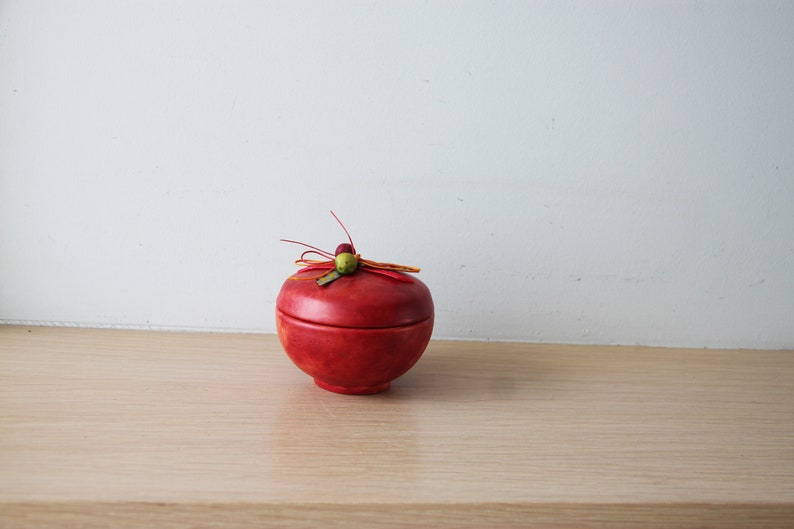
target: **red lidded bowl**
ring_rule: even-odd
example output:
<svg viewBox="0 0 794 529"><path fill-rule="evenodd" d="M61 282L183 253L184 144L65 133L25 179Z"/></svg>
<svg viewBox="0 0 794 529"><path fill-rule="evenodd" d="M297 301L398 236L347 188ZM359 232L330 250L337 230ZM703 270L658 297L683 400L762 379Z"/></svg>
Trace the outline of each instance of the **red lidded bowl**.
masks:
<svg viewBox="0 0 794 529"><path fill-rule="evenodd" d="M415 277L403 274L405 281L370 271L360 269L322 286L311 278L316 272L300 271L283 284L276 302L276 321L279 338L289 358L321 387L332 392L351 394L370 394L386 390L392 381L409 370L422 355L431 337L434 320L434 306L428 287Z"/></svg>

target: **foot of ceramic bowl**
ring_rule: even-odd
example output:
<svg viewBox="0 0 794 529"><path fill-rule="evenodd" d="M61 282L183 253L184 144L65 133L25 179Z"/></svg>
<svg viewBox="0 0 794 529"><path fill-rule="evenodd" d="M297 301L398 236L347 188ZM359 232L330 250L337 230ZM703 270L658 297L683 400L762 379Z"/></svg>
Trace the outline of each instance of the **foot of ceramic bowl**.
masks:
<svg viewBox="0 0 794 529"><path fill-rule="evenodd" d="M317 379L314 379L315 383L320 387L325 390L337 393L353 395L362 395L379 393L390 388L390 382L371 386L360 386L350 387L338 386L326 383Z"/></svg>

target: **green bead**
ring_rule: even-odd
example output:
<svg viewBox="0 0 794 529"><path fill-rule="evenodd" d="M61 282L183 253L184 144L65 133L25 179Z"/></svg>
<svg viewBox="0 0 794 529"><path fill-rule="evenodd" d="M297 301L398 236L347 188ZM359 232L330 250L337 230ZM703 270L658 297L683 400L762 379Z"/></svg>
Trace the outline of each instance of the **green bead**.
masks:
<svg viewBox="0 0 794 529"><path fill-rule="evenodd" d="M358 266L358 260L356 256L350 253L343 252L335 256L335 267L338 272L343 275L353 274Z"/></svg>

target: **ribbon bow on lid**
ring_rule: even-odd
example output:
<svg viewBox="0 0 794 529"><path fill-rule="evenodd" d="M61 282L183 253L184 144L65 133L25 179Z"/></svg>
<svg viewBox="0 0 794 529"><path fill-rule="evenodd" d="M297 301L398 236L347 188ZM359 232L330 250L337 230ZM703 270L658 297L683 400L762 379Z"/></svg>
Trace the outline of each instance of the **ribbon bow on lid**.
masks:
<svg viewBox="0 0 794 529"><path fill-rule="evenodd" d="M411 278L399 272L416 273L420 272L419 268L397 264L377 262L361 258L356 251L350 234L332 210L331 214L341 226L348 238L349 243L339 244L333 254L302 242L285 239L280 241L301 245L310 248L302 253L296 264L304 267L300 272L316 270L322 272L316 275L306 276L291 275L290 279L300 280L315 279L319 285L323 286L346 275L354 274L358 269L368 272L381 274L396 280L406 282L414 282ZM326 259L310 259L306 257L314 254Z"/></svg>

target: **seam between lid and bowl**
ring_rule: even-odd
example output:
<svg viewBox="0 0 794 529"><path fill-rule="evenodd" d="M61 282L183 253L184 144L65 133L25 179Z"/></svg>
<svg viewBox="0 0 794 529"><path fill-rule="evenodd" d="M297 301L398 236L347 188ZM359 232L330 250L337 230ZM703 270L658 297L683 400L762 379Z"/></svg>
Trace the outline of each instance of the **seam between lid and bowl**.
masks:
<svg viewBox="0 0 794 529"><path fill-rule="evenodd" d="M434 317L434 313L432 313L424 319L414 321L409 323L393 325L367 326L361 326L339 325L318 322L298 317L284 311L277 307L276 310L278 314L282 315L301 322L322 327L369 330L382 330L404 328L420 324Z"/></svg>

